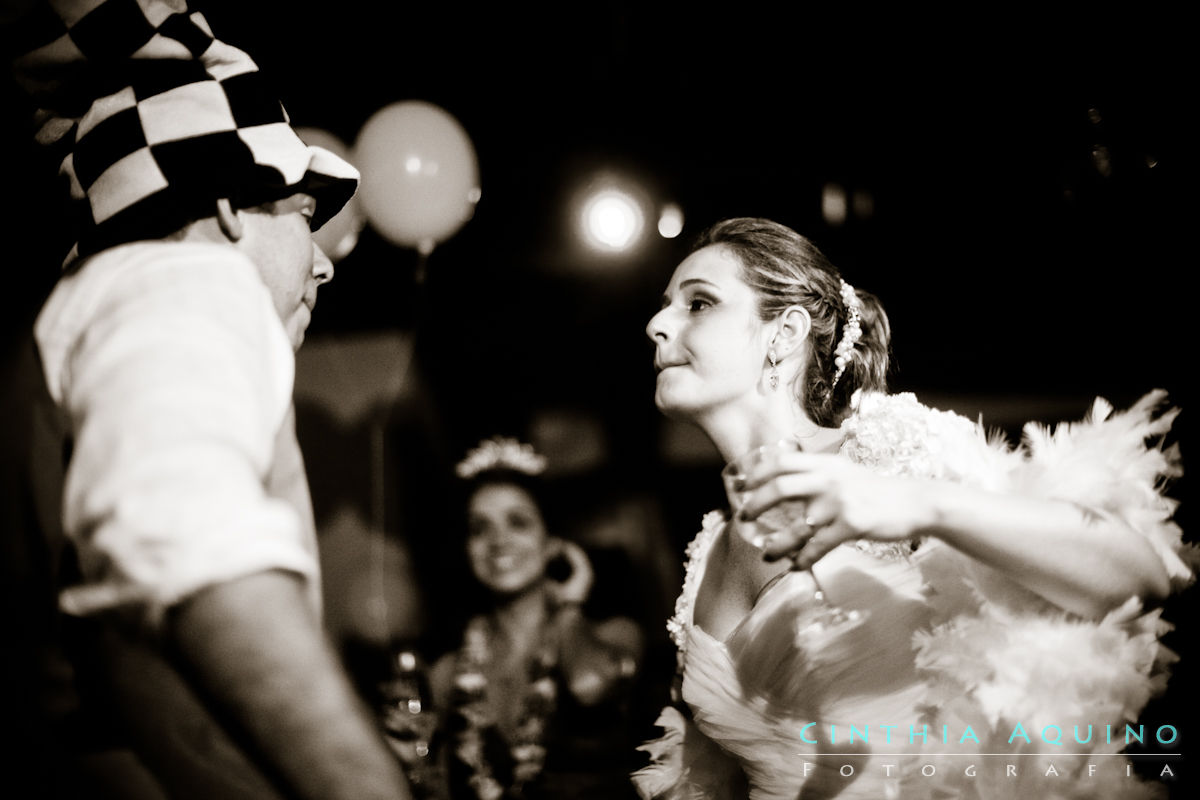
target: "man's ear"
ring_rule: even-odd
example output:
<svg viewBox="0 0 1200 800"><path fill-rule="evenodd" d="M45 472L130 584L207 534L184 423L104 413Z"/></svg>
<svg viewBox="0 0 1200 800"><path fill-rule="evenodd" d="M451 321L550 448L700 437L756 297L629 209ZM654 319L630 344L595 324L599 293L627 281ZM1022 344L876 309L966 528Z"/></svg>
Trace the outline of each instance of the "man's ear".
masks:
<svg viewBox="0 0 1200 800"><path fill-rule="evenodd" d="M223 234L232 242L238 242L243 237L243 226L237 211L232 206L229 198L218 198L216 202L218 223Z"/></svg>
<svg viewBox="0 0 1200 800"><path fill-rule="evenodd" d="M799 305L791 305L785 309L779 318L779 327L773 339L779 357L782 358L796 351L806 340L811 330L811 318L808 311Z"/></svg>

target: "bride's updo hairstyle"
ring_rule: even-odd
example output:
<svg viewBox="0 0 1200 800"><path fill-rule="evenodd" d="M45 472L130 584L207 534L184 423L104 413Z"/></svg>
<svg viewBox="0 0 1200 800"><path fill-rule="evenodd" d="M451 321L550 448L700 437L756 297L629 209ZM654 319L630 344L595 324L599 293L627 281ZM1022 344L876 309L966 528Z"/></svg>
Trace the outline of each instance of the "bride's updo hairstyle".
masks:
<svg viewBox="0 0 1200 800"><path fill-rule="evenodd" d="M717 222L699 236L691 251L715 244L734 254L741 264L741 278L757 293L760 318L765 322L776 318L791 304L806 308L812 320L807 364L802 377L791 388L812 420L825 427L837 427L848 412L851 397L857 389L885 391L890 347L890 325L880 301L870 293L855 289L847 290L857 302L844 300L842 279L838 270L810 240L781 224L762 218L733 218ZM844 370L837 363L840 348L844 357ZM855 339L855 327L862 333Z"/></svg>

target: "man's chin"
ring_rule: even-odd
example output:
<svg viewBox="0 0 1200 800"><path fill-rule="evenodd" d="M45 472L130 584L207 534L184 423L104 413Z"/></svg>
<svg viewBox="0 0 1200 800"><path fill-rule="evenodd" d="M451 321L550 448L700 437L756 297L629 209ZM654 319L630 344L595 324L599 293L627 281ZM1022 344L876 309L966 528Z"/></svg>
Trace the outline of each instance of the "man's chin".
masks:
<svg viewBox="0 0 1200 800"><path fill-rule="evenodd" d="M293 347L293 351L297 351L304 342L306 331L311 321L311 315L307 306L302 305L292 317L288 324L285 327Z"/></svg>

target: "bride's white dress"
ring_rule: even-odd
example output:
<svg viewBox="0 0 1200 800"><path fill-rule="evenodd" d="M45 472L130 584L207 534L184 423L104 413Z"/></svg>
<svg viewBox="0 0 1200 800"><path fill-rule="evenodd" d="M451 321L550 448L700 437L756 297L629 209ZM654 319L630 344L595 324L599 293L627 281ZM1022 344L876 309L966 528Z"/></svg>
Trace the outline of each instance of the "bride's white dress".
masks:
<svg viewBox="0 0 1200 800"><path fill-rule="evenodd" d="M1136 721L1146 702L1164 687L1171 655L1158 642L1168 628L1155 611L1146 613L1134 599L1099 622L1070 615L940 542L929 540L915 548L864 542L844 544L817 563L815 570L828 598L857 619L832 626L813 623L819 608L808 573L792 572L762 593L753 610L721 641L694 623L692 609L712 545L726 525L722 512L710 512L689 548L685 582L669 627L678 648L680 701L658 718L665 735L643 746L652 762L633 776L642 798L742 798L757 800L991 798L1151 798L1164 794L1164 784L1126 775L1126 724L1150 742L1155 733ZM1157 446L1170 427L1175 413L1158 414L1165 397L1156 391L1122 414L1099 399L1088 420L1051 431L1029 425L1019 450L988 439L981 427L959 416L925 407L911 395L861 395L844 427L843 455L887 474L923 476L1068 500L1098 515L1117 516L1156 547L1177 589L1193 580L1171 501L1162 494L1162 479L1180 474L1178 451Z"/></svg>

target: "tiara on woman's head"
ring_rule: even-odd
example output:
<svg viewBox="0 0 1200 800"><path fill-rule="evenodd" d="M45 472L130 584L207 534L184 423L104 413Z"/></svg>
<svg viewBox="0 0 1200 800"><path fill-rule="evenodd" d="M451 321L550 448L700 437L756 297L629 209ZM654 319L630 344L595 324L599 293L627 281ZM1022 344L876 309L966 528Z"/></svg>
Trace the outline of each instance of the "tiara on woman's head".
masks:
<svg viewBox="0 0 1200 800"><path fill-rule="evenodd" d="M484 471L500 469L506 469L529 475L539 475L545 470L547 462L545 457L537 453L531 445L509 437L495 436L483 441L477 446L469 451L464 459L456 465L456 474L463 479L470 479Z"/></svg>

